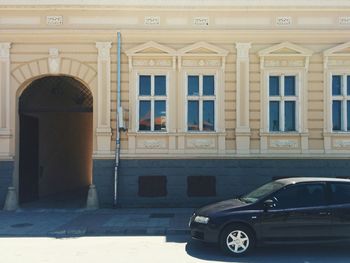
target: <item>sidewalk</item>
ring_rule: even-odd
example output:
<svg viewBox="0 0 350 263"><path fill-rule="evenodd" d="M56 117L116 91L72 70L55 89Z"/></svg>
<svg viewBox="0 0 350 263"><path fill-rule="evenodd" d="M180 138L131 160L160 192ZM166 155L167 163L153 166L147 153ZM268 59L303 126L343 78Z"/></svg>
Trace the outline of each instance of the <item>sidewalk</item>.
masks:
<svg viewBox="0 0 350 263"><path fill-rule="evenodd" d="M19 237L63 237L86 236L130 235L156 235L179 234L189 234L188 222L190 217L194 210L193 208L146 208L132 209L118 208L116 209L101 209L93 211L79 210L51 210L47 209L39 210L19 210L15 212L10 212L0 211L0 237L10 236Z"/></svg>

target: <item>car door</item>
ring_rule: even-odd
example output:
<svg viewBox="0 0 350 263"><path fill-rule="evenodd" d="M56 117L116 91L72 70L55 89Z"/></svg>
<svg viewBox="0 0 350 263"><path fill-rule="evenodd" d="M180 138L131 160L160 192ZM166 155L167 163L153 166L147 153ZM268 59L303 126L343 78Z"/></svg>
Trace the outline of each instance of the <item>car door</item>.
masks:
<svg viewBox="0 0 350 263"><path fill-rule="evenodd" d="M333 239L350 239L350 183L340 182L334 182L329 183L331 194L331 200L330 209L332 221L332 227L331 230Z"/></svg>
<svg viewBox="0 0 350 263"><path fill-rule="evenodd" d="M288 186L280 190L271 196L270 197L274 202L274 206L263 213L261 224L261 233L263 240L272 242L275 241L303 241L320 240L329 237L330 234L331 220L326 191L326 183L299 183L297 184Z"/></svg>

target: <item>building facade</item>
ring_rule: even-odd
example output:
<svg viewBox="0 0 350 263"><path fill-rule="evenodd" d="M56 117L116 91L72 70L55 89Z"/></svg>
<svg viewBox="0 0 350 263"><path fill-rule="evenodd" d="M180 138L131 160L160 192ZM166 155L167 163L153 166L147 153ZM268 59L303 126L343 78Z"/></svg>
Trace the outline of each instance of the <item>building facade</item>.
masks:
<svg viewBox="0 0 350 263"><path fill-rule="evenodd" d="M311 6L300 1L214 1L180 1L175 4L170 1L104 1L97 3L85 0L83 5L74 2L57 4L17 1L3 1L0 7L0 205L4 202L8 186L14 186L21 203L57 193L74 191L92 184L96 185L101 206L112 206L115 195L119 206L195 206L241 194L276 177L285 176L349 176L350 129L350 4L346 1L319 1ZM118 172L115 179L115 145L118 130L121 146ZM120 66L120 91L121 107L117 113L118 62ZM117 52L118 32L120 33L121 55ZM117 129L117 117L124 129ZM113 186L116 178L117 184L116 194Z"/></svg>

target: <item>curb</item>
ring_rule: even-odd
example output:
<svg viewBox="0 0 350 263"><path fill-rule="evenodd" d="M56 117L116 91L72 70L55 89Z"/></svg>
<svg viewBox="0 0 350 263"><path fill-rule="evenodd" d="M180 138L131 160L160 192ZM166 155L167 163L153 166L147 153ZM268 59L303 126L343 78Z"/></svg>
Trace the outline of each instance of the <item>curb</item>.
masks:
<svg viewBox="0 0 350 263"><path fill-rule="evenodd" d="M166 232L166 234L171 235L190 235L190 229L168 229Z"/></svg>
<svg viewBox="0 0 350 263"><path fill-rule="evenodd" d="M47 232L47 236L50 237L57 237L55 238L64 237L75 237L86 236L87 230L86 228L81 228L83 229L67 229L51 231Z"/></svg>
<svg viewBox="0 0 350 263"><path fill-rule="evenodd" d="M44 234L33 234L35 233L27 234L1 234L0 232L0 237L42 237L65 238L73 237L94 236L155 236L178 235L190 235L190 229L177 229L155 228L149 228L127 229L123 228L99 229L88 229L84 228L82 229L65 229L50 231Z"/></svg>
<svg viewBox="0 0 350 263"><path fill-rule="evenodd" d="M190 235L190 230L188 229L177 229L157 228L152 227L150 228L137 228L133 229L121 228L97 229L88 229L85 234L85 236L104 236L102 235L111 236L115 235L118 236L152 236L173 235Z"/></svg>

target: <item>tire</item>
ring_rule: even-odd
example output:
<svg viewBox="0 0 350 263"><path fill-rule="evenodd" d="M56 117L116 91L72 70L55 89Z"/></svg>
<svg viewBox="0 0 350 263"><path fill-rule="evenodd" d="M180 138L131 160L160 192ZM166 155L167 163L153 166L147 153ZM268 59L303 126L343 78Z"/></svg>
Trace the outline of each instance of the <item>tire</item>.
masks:
<svg viewBox="0 0 350 263"><path fill-rule="evenodd" d="M242 225L236 224L238 225L231 225L223 229L223 230L220 236L220 246L223 251L228 254L235 256L241 256L245 255L250 252L255 245L255 238L253 232L247 227Z"/></svg>

